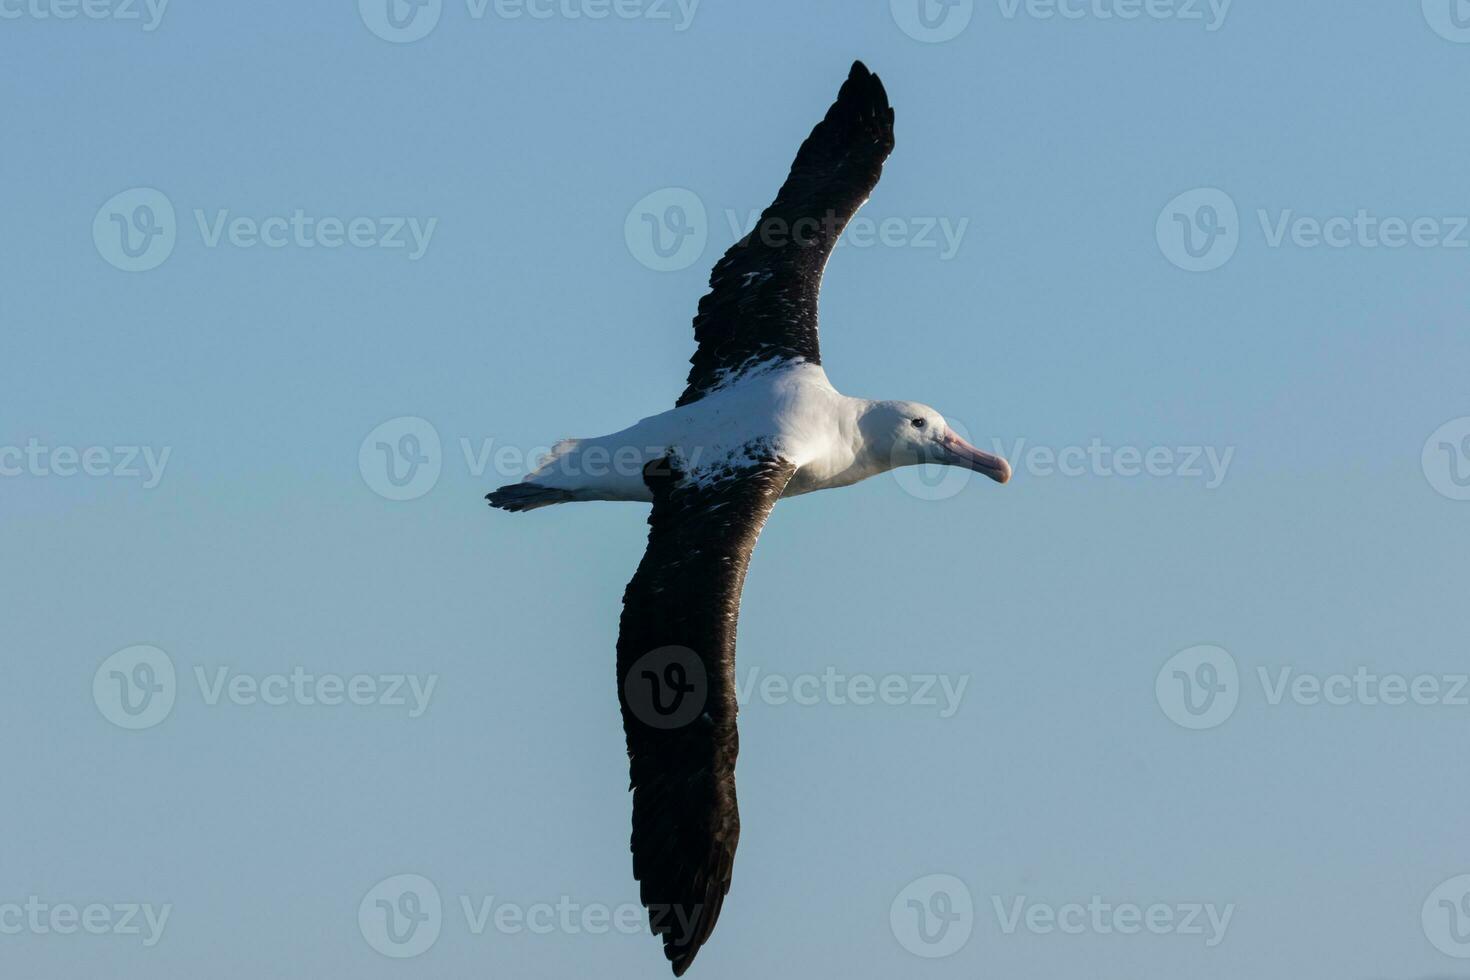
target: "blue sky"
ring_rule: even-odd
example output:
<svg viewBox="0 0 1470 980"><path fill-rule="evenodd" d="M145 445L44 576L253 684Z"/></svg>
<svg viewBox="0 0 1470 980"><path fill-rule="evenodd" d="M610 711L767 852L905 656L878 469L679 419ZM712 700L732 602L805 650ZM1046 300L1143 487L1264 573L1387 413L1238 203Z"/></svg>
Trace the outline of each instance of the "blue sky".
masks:
<svg viewBox="0 0 1470 980"><path fill-rule="evenodd" d="M9 84L0 167L0 540L10 682L0 692L10 751L0 867L0 959L16 977L651 976L665 969L656 941L619 919L636 900L612 650L621 593L644 548L643 508L605 503L507 516L480 500L554 439L612 431L673 404L693 345L689 323L711 264L773 193L855 57L882 75L897 113L897 147L863 219L828 266L822 309L824 363L842 391L929 402L1018 469L1008 487L917 472L781 503L755 553L741 620L741 847L726 911L690 976L1420 978L1470 975L1470 858L1465 846L1463 559L1470 534L1470 398L1465 387L1470 135L1462 123L1470 4L1172 0L739 3L588 0L330 4L0 0L0 64ZM388 933L379 899L419 924Z"/></svg>

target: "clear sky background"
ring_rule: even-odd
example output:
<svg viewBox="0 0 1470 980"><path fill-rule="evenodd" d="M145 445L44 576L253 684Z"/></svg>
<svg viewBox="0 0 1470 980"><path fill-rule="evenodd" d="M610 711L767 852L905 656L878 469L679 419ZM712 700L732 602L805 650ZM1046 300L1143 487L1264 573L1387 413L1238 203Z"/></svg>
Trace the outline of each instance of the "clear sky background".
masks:
<svg viewBox="0 0 1470 980"><path fill-rule="evenodd" d="M1469 976L1467 781L1464 605L1469 431L1470 143L1463 110L1470 53L1446 3L1235 0L1221 22L1206 3L1073 0L1074 19L1002 0L929 8L931 31L903 1L704 2L692 13L630 0L602 20L595 0L567 0L542 19L446 0L425 37L402 44L373 3L169 3L160 19L57 19L67 0L0 0L0 327L0 567L7 683L0 686L7 805L0 808L0 970L12 977L651 977L666 971L657 941L579 918L636 901L613 651L621 593L644 548L644 508L602 503L513 515L486 509L482 494L521 475L513 460L560 437L606 433L670 406L683 385L694 307L736 220L766 205L856 57L882 75L897 113L897 147L864 217L893 220L885 244L849 242L831 260L823 292L823 360L842 391L930 402L1017 466L1010 486L879 480L781 503L758 546L744 597L739 677L924 678L966 684L957 706L752 697L741 714L741 839L733 890L691 977L1154 977L1400 980ZM263 703L210 693L221 669L250 683L278 674L436 676L428 705ZM425 248L268 246L214 230L220 219L290 217L297 211L378 237L398 218L437 219ZM435 941L415 957L385 957L371 941L379 882L406 873L431 881L443 904ZM689 190L707 212L682 269L655 271L628 223L639 200L669 187ZM1046 909L1101 904L1232 909L1226 931L1119 934L1117 918L1047 932ZM1355 688L1339 706L1271 692L1283 670L1324 681L1359 670L1439 683L1438 703L1387 705ZM125 731L107 693L137 644L164 652L175 701L149 728ZM440 443L417 442L426 475L398 501L368 433L413 451L402 417L424 419ZM460 905L495 908L572 907L551 929L472 928ZM3 910L33 897L49 906L104 904L96 936ZM157 943L115 929L128 902L172 909ZM152 270L124 271L114 213L151 249ZM1396 220L1435 219L1404 247L1370 247ZM1365 213L1331 248L1300 224ZM1155 475L1119 475L1117 449L1156 453ZM1184 225L1219 268L1186 272ZM1106 448L1059 472L1039 453ZM1190 455L1208 449L1230 462L1218 480ZM167 462L151 487L142 449Z"/></svg>

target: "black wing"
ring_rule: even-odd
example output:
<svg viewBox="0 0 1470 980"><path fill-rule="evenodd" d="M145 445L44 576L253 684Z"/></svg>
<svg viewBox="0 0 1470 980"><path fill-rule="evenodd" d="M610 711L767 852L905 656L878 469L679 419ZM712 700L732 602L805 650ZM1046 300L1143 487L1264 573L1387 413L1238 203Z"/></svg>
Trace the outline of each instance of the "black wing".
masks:
<svg viewBox="0 0 1470 980"><path fill-rule="evenodd" d="M883 164L894 146L893 117L882 82L860 62L855 62L832 107L802 145L786 181L751 233L731 248L713 268L709 291L701 300L694 323L697 346L686 388L677 404L686 405L734 378L745 366L777 356L820 364L818 337L818 300L823 269L843 230L877 185Z"/></svg>
<svg viewBox="0 0 1470 980"><path fill-rule="evenodd" d="M795 469L789 462L773 457L707 485L681 484L679 473L668 460L649 465L644 477L654 496L647 551L625 593L617 651L619 691L630 762L633 809L631 844L635 877L641 882L640 896L676 976L682 975L712 931L730 883L739 830L734 774L738 745L734 667L739 600L750 553L769 514Z"/></svg>

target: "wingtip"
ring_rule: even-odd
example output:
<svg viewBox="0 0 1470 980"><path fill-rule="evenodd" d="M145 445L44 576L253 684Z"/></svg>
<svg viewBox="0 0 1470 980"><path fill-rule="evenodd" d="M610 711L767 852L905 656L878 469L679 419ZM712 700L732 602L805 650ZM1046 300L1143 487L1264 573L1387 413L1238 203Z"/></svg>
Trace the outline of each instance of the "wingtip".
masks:
<svg viewBox="0 0 1470 980"><path fill-rule="evenodd" d="M853 61L848 78L843 87L844 92L850 92L859 97L872 102L885 109L889 106L886 89L880 77L869 69L861 59Z"/></svg>
<svg viewBox="0 0 1470 980"><path fill-rule="evenodd" d="M683 976L690 967L707 940L713 927L712 922L709 927L693 936L676 937L671 933L665 933L661 937L664 941L664 953L670 964L673 974L677 977Z"/></svg>
<svg viewBox="0 0 1470 980"><path fill-rule="evenodd" d="M869 69L862 60L854 60L849 75L849 80L867 85L875 85L882 91L882 82L878 75Z"/></svg>

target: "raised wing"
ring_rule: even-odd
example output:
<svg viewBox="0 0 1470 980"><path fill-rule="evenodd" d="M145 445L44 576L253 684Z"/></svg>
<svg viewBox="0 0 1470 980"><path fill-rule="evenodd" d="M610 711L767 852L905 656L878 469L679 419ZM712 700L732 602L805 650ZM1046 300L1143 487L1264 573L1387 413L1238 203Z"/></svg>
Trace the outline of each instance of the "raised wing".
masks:
<svg viewBox="0 0 1470 980"><path fill-rule="evenodd" d="M709 292L702 298L693 324L697 346L686 388L677 404L687 404L734 379L747 367L776 357L820 363L818 336L818 301L822 272L842 232L877 184L882 166L894 146L893 115L882 82L860 62L855 62L833 105L801 146L787 179L750 234L730 248L712 270Z"/></svg>
<svg viewBox="0 0 1470 980"><path fill-rule="evenodd" d="M676 976L683 974L714 927L730 882L739 829L734 773L738 745L734 667L739 600L749 557L766 519L794 471L793 465L774 456L702 484L683 481L671 461L649 464L644 477L654 496L647 551L625 593L617 651L619 691L630 763L633 804L631 848L642 901Z"/></svg>

